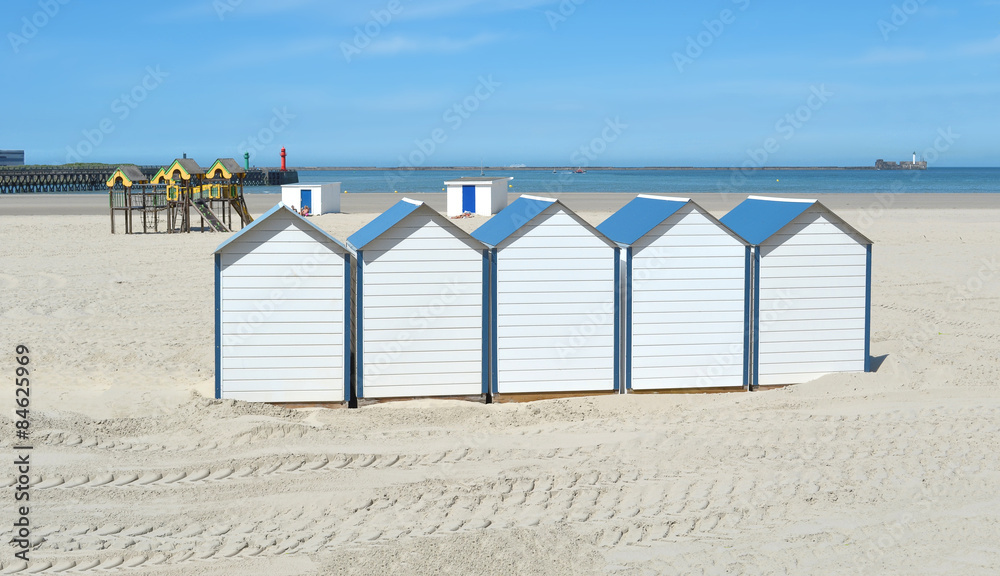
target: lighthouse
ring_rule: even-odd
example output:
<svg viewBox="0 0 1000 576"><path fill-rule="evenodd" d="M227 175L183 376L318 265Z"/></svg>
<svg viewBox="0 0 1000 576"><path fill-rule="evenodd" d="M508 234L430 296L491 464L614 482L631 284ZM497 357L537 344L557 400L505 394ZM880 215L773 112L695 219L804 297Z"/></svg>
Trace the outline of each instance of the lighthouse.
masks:
<svg viewBox="0 0 1000 576"><path fill-rule="evenodd" d="M281 158L281 171L286 171L286 151L285 147L282 147L281 150L280 154Z"/></svg>
<svg viewBox="0 0 1000 576"><path fill-rule="evenodd" d="M916 161L916 154L914 150L913 155L913 159L912 161L915 165Z"/></svg>

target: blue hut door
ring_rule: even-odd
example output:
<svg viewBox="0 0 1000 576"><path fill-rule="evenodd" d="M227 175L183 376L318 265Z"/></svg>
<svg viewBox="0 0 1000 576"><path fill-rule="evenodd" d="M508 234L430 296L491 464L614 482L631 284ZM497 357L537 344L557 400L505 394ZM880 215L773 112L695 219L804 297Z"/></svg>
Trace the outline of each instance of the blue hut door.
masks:
<svg viewBox="0 0 1000 576"><path fill-rule="evenodd" d="M311 189L301 189L300 203L299 207L301 211L301 209L306 206L310 207L310 212L312 212Z"/></svg>
<svg viewBox="0 0 1000 576"><path fill-rule="evenodd" d="M475 204L476 188L474 185L462 185L462 200L463 198L462 208L463 212L470 212L474 213L476 210Z"/></svg>

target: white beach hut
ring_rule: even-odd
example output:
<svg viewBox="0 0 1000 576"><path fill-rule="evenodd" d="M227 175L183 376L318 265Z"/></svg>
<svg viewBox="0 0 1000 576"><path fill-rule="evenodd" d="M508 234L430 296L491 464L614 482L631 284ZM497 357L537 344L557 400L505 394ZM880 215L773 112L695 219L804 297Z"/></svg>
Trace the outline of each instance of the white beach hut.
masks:
<svg viewBox="0 0 1000 576"><path fill-rule="evenodd" d="M447 208L446 212L449 217L460 215L466 212L488 216L498 213L507 206L508 183L513 177L464 177L445 182L447 198Z"/></svg>
<svg viewBox="0 0 1000 576"><path fill-rule="evenodd" d="M868 371L870 367L871 241L817 201L750 196L720 220L753 245L753 386L781 385L806 381L831 372Z"/></svg>
<svg viewBox="0 0 1000 576"><path fill-rule="evenodd" d="M685 388L747 388L749 381L750 309L749 292L751 254L749 244L690 199L640 195L599 225L596 229L625 248L624 296L624 369L626 390L645 391Z"/></svg>
<svg viewBox="0 0 1000 576"><path fill-rule="evenodd" d="M473 236L491 248L490 255L492 393L498 396L509 394L561 394L619 391L619 323L621 303L618 282L620 248L556 199L522 196L474 232Z"/></svg>
<svg viewBox="0 0 1000 576"><path fill-rule="evenodd" d="M282 204L278 204L220 245L215 253L216 355L216 397L280 403L342 403L350 400L350 287L351 281L350 252L344 245Z"/></svg>
<svg viewBox="0 0 1000 576"><path fill-rule="evenodd" d="M303 207L308 206L310 215L317 215L340 212L341 183L335 182L333 183L308 183L286 184L281 186L282 202L299 212Z"/></svg>
<svg viewBox="0 0 1000 576"><path fill-rule="evenodd" d="M485 345L487 324L484 317L487 310L485 280L488 269L486 248L449 220L421 202L403 199L350 237L347 243L356 250L357 362L356 394L359 400L370 399L425 397L476 397L484 399L488 391L488 362Z"/></svg>

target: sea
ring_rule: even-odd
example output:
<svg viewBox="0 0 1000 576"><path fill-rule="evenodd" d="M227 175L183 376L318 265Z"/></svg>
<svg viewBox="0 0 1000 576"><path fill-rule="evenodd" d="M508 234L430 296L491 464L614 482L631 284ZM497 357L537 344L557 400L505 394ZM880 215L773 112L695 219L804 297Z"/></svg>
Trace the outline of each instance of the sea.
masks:
<svg viewBox="0 0 1000 576"><path fill-rule="evenodd" d="M749 194L786 193L797 194L844 193L1000 193L1000 168L929 168L925 170L759 170L751 171L694 169L690 170L612 169L591 169L582 174L569 170L553 170L493 169L482 171L486 177L512 177L508 191L535 194L609 192L678 195L694 193L726 193ZM443 191L445 181L465 176L480 176L480 170L431 170L299 170L299 181L303 183L340 182L342 190L348 193L422 193ZM258 186L245 189L251 193L280 193L280 186Z"/></svg>

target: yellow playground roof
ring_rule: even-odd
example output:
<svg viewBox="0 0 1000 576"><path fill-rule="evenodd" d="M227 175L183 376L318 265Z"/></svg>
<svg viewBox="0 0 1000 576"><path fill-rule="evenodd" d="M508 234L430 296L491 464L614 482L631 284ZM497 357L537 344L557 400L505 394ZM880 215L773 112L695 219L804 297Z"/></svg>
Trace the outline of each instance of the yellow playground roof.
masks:
<svg viewBox="0 0 1000 576"><path fill-rule="evenodd" d="M175 174L179 176L181 180L191 180L193 176L203 176L205 171L195 160L188 158L175 159L172 164L167 167L165 171L168 178L172 179Z"/></svg>
<svg viewBox="0 0 1000 576"><path fill-rule="evenodd" d="M219 178L230 179L235 175L244 175L246 172L235 159L229 158L220 158L215 161L206 172L209 178Z"/></svg>
<svg viewBox="0 0 1000 576"><path fill-rule="evenodd" d="M108 179L106 183L109 188L120 182L124 187L130 187L134 184L148 182L145 175L136 165L122 165L117 168Z"/></svg>
<svg viewBox="0 0 1000 576"><path fill-rule="evenodd" d="M166 183L169 179L167 176L166 167L161 167L154 175L151 180L152 183L157 184L162 184Z"/></svg>

